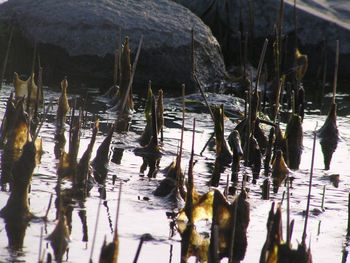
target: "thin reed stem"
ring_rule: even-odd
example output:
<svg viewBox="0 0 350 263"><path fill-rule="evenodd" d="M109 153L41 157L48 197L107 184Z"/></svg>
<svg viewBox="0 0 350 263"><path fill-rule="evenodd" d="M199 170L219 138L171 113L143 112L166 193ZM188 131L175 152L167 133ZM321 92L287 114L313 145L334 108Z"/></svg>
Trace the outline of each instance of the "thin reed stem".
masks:
<svg viewBox="0 0 350 263"><path fill-rule="evenodd" d="M100 198L99 201L97 213L95 224L94 233L92 242L91 247L90 258L89 262L92 262L92 260L94 249L97 233L97 230L99 221L100 209L102 201L102 198Z"/></svg>
<svg viewBox="0 0 350 263"><path fill-rule="evenodd" d="M339 63L339 40L337 40L336 43L336 49L335 66L334 76L333 89L333 96L332 103L335 104L335 100L337 84L338 71Z"/></svg>
<svg viewBox="0 0 350 263"><path fill-rule="evenodd" d="M309 186L309 190L308 194L306 212L305 217L304 228L302 238L302 245L306 246L305 245L306 234L307 228L308 219L310 204L311 197L312 181L313 176L314 160L315 155L316 139L316 133L317 123L315 129L313 133L314 134L313 145L312 155L310 173Z"/></svg>

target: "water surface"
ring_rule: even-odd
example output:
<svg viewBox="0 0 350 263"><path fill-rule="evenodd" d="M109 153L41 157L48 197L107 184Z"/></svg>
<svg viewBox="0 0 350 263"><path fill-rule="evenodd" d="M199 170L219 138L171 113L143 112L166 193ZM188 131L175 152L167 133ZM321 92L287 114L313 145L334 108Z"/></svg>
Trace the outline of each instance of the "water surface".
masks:
<svg viewBox="0 0 350 263"><path fill-rule="evenodd" d="M106 199L101 201L97 186L93 187L85 201L74 201L71 205L73 209L72 216L72 229L69 246L69 250L64 258L65 262L88 262L91 252L94 229L99 204L101 203L99 221L92 262L98 262L101 247L104 239L111 242L113 235L118 194L119 182L123 182L121 207L118 228L120 244L119 262L132 262L142 233L150 233L155 239L144 243L138 262L148 263L153 262L180 262L180 237L178 233L170 239L170 221L165 215L175 207L167 199L154 196L153 192L164 177L160 171L155 179L148 179L147 172L140 174L142 158L134 155L133 151L138 145L137 140L145 126L143 110L143 101L135 97L137 106L133 116L130 130L125 134L114 134L111 148L124 149L121 164L109 163L109 170L106 185ZM350 129L349 116L337 117L341 138L331 164L331 170L323 171L323 158L317 141L311 205L310 211L320 210L323 187L326 186L325 203L325 211L318 215L311 213L307 233L307 245L310 242L314 262L330 262L330 260L340 262L344 251L348 250L346 243L347 217L347 202L350 185L349 147ZM54 139L55 130L54 123L56 108L54 104L39 134L43 139L44 154L39 165L35 168L29 197L31 211L38 216L44 216L51 195L56 198L56 161L54 157ZM195 158L194 177L196 189L201 193L209 191L208 183L215 158L215 147L209 146L200 157L199 153L213 131L213 124L208 114L202 113L200 108L186 113L185 121L184 154L182 164L183 169L187 170L192 137L192 128L193 118L197 120L195 140ZM294 249L301 240L304 222L303 211L305 210L311 161L313 131L317 123L320 128L326 117L314 112L306 115L303 126L304 132L304 149L300 169L290 173L295 178L291 195L291 218L295 220L292 242ZM248 183L250 210L250 223L248 229L248 246L246 256L243 262L258 262L266 236L266 221L272 201L279 202L285 189L282 185L277 194L271 193L271 200L262 200L260 186L265 178L262 172L256 184ZM47 224L40 220L31 221L26 230L23 249L19 251L14 251L8 248L8 242L3 219L0 218L0 262L34 262L38 260L38 255L41 229L45 238L53 231L56 223L56 209L53 203L49 212ZM165 116L164 139L162 146L163 155L159 165L161 170L169 165L175 158L178 150L181 122L181 99L165 99ZM101 118L101 128L96 141L92 158L94 158L96 150L106 135L109 123L113 123L116 114L106 112L106 103L95 90L89 90L88 103L88 118L92 121L94 114ZM79 159L85 150L92 132L91 123L82 128ZM0 96L0 115L2 119L11 87L5 85ZM59 96L58 89L46 87L44 91L46 106L52 98L55 102ZM236 125L235 119L229 117L225 122L225 130L226 136ZM231 173L229 168L222 174L218 189L222 191L226 184L226 176ZM0 192L0 209L5 205L9 196L9 192ZM330 180L331 174L339 174L340 178L339 187L335 187ZM53 254L49 243L44 238L43 245L44 252ZM245 173L251 175L250 169L242 167L239 178ZM286 202L283 202L283 223L286 219ZM235 108L243 106L239 101L229 101L236 104ZM63 188L70 188L70 182L64 182ZM113 184L113 176L117 177L117 183ZM70 101L73 102L75 95L70 95ZM192 257L191 262L196 262ZM220 98L225 101L225 97Z"/></svg>

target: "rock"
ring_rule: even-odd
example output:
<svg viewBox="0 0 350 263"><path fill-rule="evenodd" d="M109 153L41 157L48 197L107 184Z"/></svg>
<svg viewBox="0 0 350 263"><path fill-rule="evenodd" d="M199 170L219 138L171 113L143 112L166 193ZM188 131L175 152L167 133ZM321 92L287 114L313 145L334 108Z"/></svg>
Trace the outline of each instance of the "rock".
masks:
<svg viewBox="0 0 350 263"><path fill-rule="evenodd" d="M340 55L339 78L348 77L350 73L350 10L348 1L344 0L323 0L318 3L312 0L305 0L301 1L297 1L297 8L296 12L297 20L297 25L298 45L303 54L307 54L309 58L308 76L314 77L319 67L322 63L322 52L323 42L327 37L328 53L328 68L329 78L333 78L336 40L339 39L340 43ZM212 30L214 35L218 40L222 47L225 59L229 63L236 57L238 52L237 35L239 30L249 33L249 38L260 39L261 41L255 41L255 61L258 56L262 47L264 38L269 37L271 43L273 35L273 28L279 14L280 0L221 1L217 0L172 0L183 5L191 10L201 18ZM283 33L289 36L289 40L291 48L293 48L294 26L294 0L285 0L284 8L283 29ZM240 25L240 8L241 10L242 23ZM253 15L254 16L250 16L250 9ZM253 25L253 31L251 31L251 25Z"/></svg>
<svg viewBox="0 0 350 263"><path fill-rule="evenodd" d="M134 83L146 89L148 81L151 79L154 87L161 87L166 90L175 89L180 92L182 82L193 90L194 84L191 78L191 28L195 30L195 40L196 72L201 83L205 85L221 79L226 75L220 46L207 26L194 14L182 6L174 2L165 0L151 0L147 1L131 0L67 0L63 1L49 0L12 0L0 5L0 17L3 22L8 23L13 21L31 45L36 42L47 79L61 79L64 74L68 75L68 79L74 76L79 76L87 82L92 79L104 81L108 85L112 85L114 53L117 48L120 26L122 30L122 38L129 36L133 59L142 34L144 39L136 72Z"/></svg>

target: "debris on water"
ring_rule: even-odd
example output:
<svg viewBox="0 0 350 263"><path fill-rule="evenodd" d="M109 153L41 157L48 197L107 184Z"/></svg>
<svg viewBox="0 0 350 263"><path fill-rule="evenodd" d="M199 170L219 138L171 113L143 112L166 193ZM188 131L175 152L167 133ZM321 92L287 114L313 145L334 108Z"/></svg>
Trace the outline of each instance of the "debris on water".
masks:
<svg viewBox="0 0 350 263"><path fill-rule="evenodd" d="M338 188L339 186L340 175L338 174L331 174L329 177L330 180L335 188Z"/></svg>

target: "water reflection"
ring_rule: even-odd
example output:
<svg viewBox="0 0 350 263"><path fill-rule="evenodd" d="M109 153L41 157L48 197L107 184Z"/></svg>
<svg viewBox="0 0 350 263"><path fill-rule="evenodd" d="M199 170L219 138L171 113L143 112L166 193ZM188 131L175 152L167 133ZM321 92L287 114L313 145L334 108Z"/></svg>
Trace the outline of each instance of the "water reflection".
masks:
<svg viewBox="0 0 350 263"><path fill-rule="evenodd" d="M21 250L23 247L24 239L26 231L27 228L29 224L29 220L14 220L10 219L12 220L5 220L5 227L8 239L8 245L10 249L17 250Z"/></svg>

